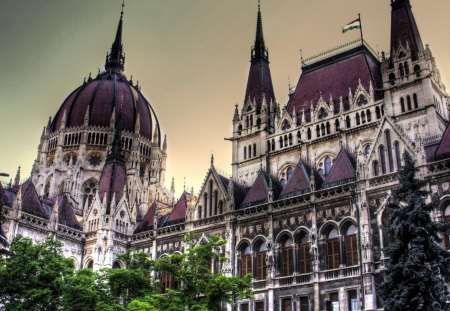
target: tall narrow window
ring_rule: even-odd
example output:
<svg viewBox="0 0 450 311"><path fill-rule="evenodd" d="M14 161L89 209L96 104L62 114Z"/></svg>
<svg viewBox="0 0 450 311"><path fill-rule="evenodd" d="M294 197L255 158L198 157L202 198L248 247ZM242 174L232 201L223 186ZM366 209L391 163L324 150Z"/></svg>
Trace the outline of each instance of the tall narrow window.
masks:
<svg viewBox="0 0 450 311"><path fill-rule="evenodd" d="M303 296L301 297L300 298L300 311L310 311L310 307L309 298L308 296Z"/></svg>
<svg viewBox="0 0 450 311"><path fill-rule="evenodd" d="M209 198L209 212L208 216L212 216L213 214L213 182L211 179L209 182L209 190L208 194Z"/></svg>
<svg viewBox="0 0 450 311"><path fill-rule="evenodd" d="M265 311L264 301L258 301L256 302L255 303L255 311Z"/></svg>
<svg viewBox="0 0 450 311"><path fill-rule="evenodd" d="M252 147L250 144L248 147L248 158L251 158L252 156Z"/></svg>
<svg viewBox="0 0 450 311"><path fill-rule="evenodd" d="M373 161L373 175L376 176L374 177L379 176L379 165L378 161L374 160L376 161Z"/></svg>
<svg viewBox="0 0 450 311"><path fill-rule="evenodd" d="M379 151L379 155L381 164L381 172L382 174L386 174L387 170L386 167L385 150L384 146L382 145L378 147Z"/></svg>
<svg viewBox="0 0 450 311"><path fill-rule="evenodd" d="M292 167L290 167L287 169L286 178L287 176L287 181L289 181L293 174L294 170Z"/></svg>
<svg viewBox="0 0 450 311"><path fill-rule="evenodd" d="M411 98L410 95L407 95L407 108L409 112L412 108L411 102Z"/></svg>
<svg viewBox="0 0 450 311"><path fill-rule="evenodd" d="M381 118L381 113L380 108L378 105L375 109L376 114L376 118L379 119Z"/></svg>
<svg viewBox="0 0 450 311"><path fill-rule="evenodd" d="M266 279L267 274L266 263L266 257L267 249L266 244L265 242L261 242L256 248L256 279L258 280L262 280Z"/></svg>
<svg viewBox="0 0 450 311"><path fill-rule="evenodd" d="M359 305L357 294L357 291L355 290L349 290L347 294L348 298L348 310L351 311L356 311L360 310Z"/></svg>
<svg viewBox="0 0 450 311"><path fill-rule="evenodd" d="M404 64L405 75L409 75L410 70L409 72L409 66L407 61L405 61Z"/></svg>
<svg viewBox="0 0 450 311"><path fill-rule="evenodd" d="M308 128L307 133L307 139L310 140L312 135L311 130L312 129Z"/></svg>
<svg viewBox="0 0 450 311"><path fill-rule="evenodd" d="M399 171L401 167L401 155L400 146L398 141L395 141L394 144L395 157L396 159L397 171Z"/></svg>
<svg viewBox="0 0 450 311"><path fill-rule="evenodd" d="M271 140L267 141L267 145L266 148L269 153L270 151L271 145L270 141Z"/></svg>
<svg viewBox="0 0 450 311"><path fill-rule="evenodd" d="M418 107L418 98L416 93L414 93L413 96L414 108L417 109Z"/></svg>
<svg viewBox="0 0 450 311"><path fill-rule="evenodd" d="M365 124L366 122L366 118L365 113L363 110L361 113L361 118L362 124Z"/></svg>
<svg viewBox="0 0 450 311"><path fill-rule="evenodd" d="M308 242L308 233L304 233L298 237L298 272L301 274L306 274L311 272L310 248L310 246Z"/></svg>
<svg viewBox="0 0 450 311"><path fill-rule="evenodd" d="M368 108L366 111L367 122L371 122L371 112Z"/></svg>
<svg viewBox="0 0 450 311"><path fill-rule="evenodd" d="M338 231L334 228L332 228L329 232L327 236L326 242L327 248L327 268L330 269L338 269L340 265L341 262L339 246Z"/></svg>
<svg viewBox="0 0 450 311"><path fill-rule="evenodd" d="M256 144L253 144L253 156L256 157L256 152L257 152L256 148Z"/></svg>
<svg viewBox="0 0 450 311"><path fill-rule="evenodd" d="M292 298L283 298L282 301L282 311L292 311Z"/></svg>
<svg viewBox="0 0 450 311"><path fill-rule="evenodd" d="M198 209L198 213L197 218L200 219L202 218L202 206L199 206Z"/></svg>
<svg viewBox="0 0 450 311"><path fill-rule="evenodd" d="M351 126L351 120L349 116L347 116L346 119L346 127L348 130Z"/></svg>
<svg viewBox="0 0 450 311"><path fill-rule="evenodd" d="M273 152L275 149L275 141L273 138L271 144L272 146L271 147L273 148L271 148Z"/></svg>
<svg viewBox="0 0 450 311"><path fill-rule="evenodd" d="M244 157L244 161L247 157L247 148L248 147L244 146L243 151Z"/></svg>
<svg viewBox="0 0 450 311"><path fill-rule="evenodd" d="M404 75L404 70L403 63L400 63L399 66L399 72L401 77L405 76Z"/></svg>
<svg viewBox="0 0 450 311"><path fill-rule="evenodd" d="M283 139L280 135L279 140L279 144L280 148L283 148Z"/></svg>
<svg viewBox="0 0 450 311"><path fill-rule="evenodd" d="M208 194L206 193L204 193L203 198L204 208L203 215L204 213L203 217L206 218L207 216L207 212L208 198Z"/></svg>
<svg viewBox="0 0 450 311"><path fill-rule="evenodd" d="M345 243L346 265L349 266L354 266L358 264L357 243L357 234L356 236L357 231L356 227L354 225L350 225L347 229L345 237Z"/></svg>
<svg viewBox="0 0 450 311"><path fill-rule="evenodd" d="M282 244L281 253L282 257L282 261L281 270L283 276L288 276L292 275L293 271L293 253L292 240L288 237Z"/></svg>
<svg viewBox="0 0 450 311"><path fill-rule="evenodd" d="M335 122L335 130L337 133L340 129L340 124L339 119L336 119Z"/></svg>
<svg viewBox="0 0 450 311"><path fill-rule="evenodd" d="M291 132L289 135L289 139L288 137L289 141L289 145L292 145L293 143L293 137Z"/></svg>
<svg viewBox="0 0 450 311"><path fill-rule="evenodd" d="M356 125L360 125L361 122L359 113L356 113Z"/></svg>
<svg viewBox="0 0 450 311"><path fill-rule="evenodd" d="M330 123L328 122L326 122L326 131L328 135L331 134L331 130Z"/></svg>
<svg viewBox="0 0 450 311"><path fill-rule="evenodd" d="M326 176L328 176L331 170L332 164L331 158L328 156L327 156L324 161L325 175Z"/></svg>
<svg viewBox="0 0 450 311"><path fill-rule="evenodd" d="M450 226L450 206L449 206L445 209L444 216L444 220L446 225ZM445 243L445 245L446 249L450 250L450 227L446 232L444 237Z"/></svg>
<svg viewBox="0 0 450 311"><path fill-rule="evenodd" d="M325 129L325 125L323 124L321 124L321 133L323 137L326 133Z"/></svg>
<svg viewBox="0 0 450 311"><path fill-rule="evenodd" d="M316 127L316 137L320 137L320 128L318 124Z"/></svg>
<svg viewBox="0 0 450 311"><path fill-rule="evenodd" d="M217 215L218 213L218 192L216 189L214 192L214 215Z"/></svg>
<svg viewBox="0 0 450 311"><path fill-rule="evenodd" d="M405 102L403 97L401 97L400 100L401 107L401 111L402 113L405 112Z"/></svg>
<svg viewBox="0 0 450 311"><path fill-rule="evenodd" d="M393 152L392 148L390 131L388 130L385 131L385 136L387 148L388 157L389 167L389 171L392 172L394 171L394 167Z"/></svg>
<svg viewBox="0 0 450 311"><path fill-rule="evenodd" d="M244 245L241 249L241 266L240 273L241 277L242 277L250 273L251 273L252 269L251 268L251 261L252 263L251 256L251 249L249 245Z"/></svg>

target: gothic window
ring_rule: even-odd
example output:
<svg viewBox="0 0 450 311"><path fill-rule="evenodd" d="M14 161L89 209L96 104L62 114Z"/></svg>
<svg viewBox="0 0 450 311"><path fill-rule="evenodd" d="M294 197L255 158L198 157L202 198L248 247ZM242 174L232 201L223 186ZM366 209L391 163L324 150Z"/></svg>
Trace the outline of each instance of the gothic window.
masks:
<svg viewBox="0 0 450 311"><path fill-rule="evenodd" d="M218 201L218 192L216 189L214 192L214 215L217 215L219 211L218 210L219 207L218 204L219 206Z"/></svg>
<svg viewBox="0 0 450 311"><path fill-rule="evenodd" d="M386 106L382 105L380 107L381 116L384 116L385 111L385 107Z"/></svg>
<svg viewBox="0 0 450 311"><path fill-rule="evenodd" d="M385 150L384 146L382 145L378 147L379 151L379 154L381 166L381 172L382 174L386 174L387 171L386 167Z"/></svg>
<svg viewBox="0 0 450 311"><path fill-rule="evenodd" d="M253 115L250 115L250 127L253 127Z"/></svg>
<svg viewBox="0 0 450 311"><path fill-rule="evenodd" d="M327 175L329 174L331 170L332 164L331 158L328 156L327 156L324 161L325 175L325 176L329 176Z"/></svg>
<svg viewBox="0 0 450 311"><path fill-rule="evenodd" d="M280 135L279 140L279 144L280 148L283 148L283 139Z"/></svg>
<svg viewBox="0 0 450 311"><path fill-rule="evenodd" d="M326 133L325 130L325 125L323 124L321 124L321 133L323 137Z"/></svg>
<svg viewBox="0 0 450 311"><path fill-rule="evenodd" d="M299 143L301 140L301 133L299 130L297 133L297 142Z"/></svg>
<svg viewBox="0 0 450 311"><path fill-rule="evenodd" d="M86 202L89 207L91 205L94 198L96 194L98 189L97 182L95 179L91 179L87 181L86 181L83 188L84 190L83 202L83 206L86 206Z"/></svg>
<svg viewBox="0 0 450 311"><path fill-rule="evenodd" d="M292 241L290 238L286 238L283 242L281 246L281 255L282 259L281 272L283 276L288 276L292 274L294 269L293 260L293 248Z"/></svg>
<svg viewBox="0 0 450 311"><path fill-rule="evenodd" d="M273 148L271 148L273 152L275 149L275 141L273 138L272 140L271 147Z"/></svg>
<svg viewBox="0 0 450 311"><path fill-rule="evenodd" d="M248 147L248 158L251 158L252 156L252 147L250 144Z"/></svg>
<svg viewBox="0 0 450 311"><path fill-rule="evenodd" d="M303 296L301 297L300 298L300 310L298 311L308 311L310 310L310 306L309 297L307 296Z"/></svg>
<svg viewBox="0 0 450 311"><path fill-rule="evenodd" d="M291 167L289 167L286 172L287 172L286 174L286 178L288 182L291 178L293 174L294 169Z"/></svg>
<svg viewBox="0 0 450 311"><path fill-rule="evenodd" d="M223 202L221 199L219 202L219 213L222 214L223 214Z"/></svg>
<svg viewBox="0 0 450 311"><path fill-rule="evenodd" d="M316 136L319 137L320 137L320 128L318 124L316 127Z"/></svg>
<svg viewBox="0 0 450 311"><path fill-rule="evenodd" d="M376 176L374 177L379 176L379 166L378 161L374 160L376 161L373 161L373 175Z"/></svg>
<svg viewBox="0 0 450 311"><path fill-rule="evenodd" d="M361 118L362 124L365 124L366 122L366 118L365 113L363 110L361 113Z"/></svg>
<svg viewBox="0 0 450 311"><path fill-rule="evenodd" d="M337 133L340 129L340 123L338 119L336 119L335 122L335 130Z"/></svg>
<svg viewBox="0 0 450 311"><path fill-rule="evenodd" d="M47 162L47 167L49 167L53 165L54 161L54 157L53 156L49 156L51 157L48 157Z"/></svg>
<svg viewBox="0 0 450 311"><path fill-rule="evenodd" d="M238 134L240 135L242 131L242 124L239 124L238 127Z"/></svg>
<svg viewBox="0 0 450 311"><path fill-rule="evenodd" d="M356 113L356 125L360 125L361 122L359 113Z"/></svg>
<svg viewBox="0 0 450 311"><path fill-rule="evenodd" d="M247 157L247 148L245 145L243 149L244 157L244 161Z"/></svg>
<svg viewBox="0 0 450 311"><path fill-rule="evenodd" d="M444 221L447 226L450 226L450 206L447 206L444 213ZM450 229L449 227L445 233L444 239L445 241L445 245L446 249L450 250Z"/></svg>
<svg viewBox="0 0 450 311"><path fill-rule="evenodd" d="M177 289L179 284L174 274L170 272L166 271L162 271L160 275L160 279L161 289L163 293L165 293L167 289ZM178 263L171 261L169 262L172 264L178 265L176 264Z"/></svg>
<svg viewBox="0 0 450 311"><path fill-rule="evenodd" d="M271 144L269 140L268 139L266 146L267 151L270 152Z"/></svg>
<svg viewBox="0 0 450 311"><path fill-rule="evenodd" d="M197 219L201 219L202 217L202 206L200 206L202 205L198 206L198 212Z"/></svg>
<svg viewBox="0 0 450 311"><path fill-rule="evenodd" d="M367 98L365 96L361 95L358 99L357 104L358 106L362 106L367 104L368 102Z"/></svg>
<svg viewBox="0 0 450 311"><path fill-rule="evenodd" d="M282 125L282 130L285 131L289 129L290 129L290 125L288 121L286 120L285 120Z"/></svg>
<svg viewBox="0 0 450 311"><path fill-rule="evenodd" d="M327 117L328 115L325 109L323 108L321 108L319 112L318 117L319 119L323 119Z"/></svg>
<svg viewBox="0 0 450 311"><path fill-rule="evenodd" d="M389 167L389 171L392 172L394 171L394 164L392 148L390 131L388 130L385 131L385 136L387 148L388 157Z"/></svg>
<svg viewBox="0 0 450 311"><path fill-rule="evenodd" d="M206 218L207 216L207 211L208 201L208 197L207 193L204 193L203 196L203 205L204 203L203 217Z"/></svg>
<svg viewBox="0 0 450 311"><path fill-rule="evenodd" d="M307 139L310 140L312 135L311 130L312 129L308 128L307 133Z"/></svg>
<svg viewBox="0 0 450 311"><path fill-rule="evenodd" d="M381 118L381 111L379 106L377 106L375 110L376 114L376 118L379 119Z"/></svg>
<svg viewBox="0 0 450 311"><path fill-rule="evenodd" d="M261 124L261 120L259 117L256 121L256 124L259 130Z"/></svg>
<svg viewBox="0 0 450 311"><path fill-rule="evenodd" d="M44 196L45 198L49 198L50 194L50 189L51 185L52 175L51 175L47 177L44 189Z"/></svg>
<svg viewBox="0 0 450 311"><path fill-rule="evenodd" d="M291 133L290 133L288 137L289 143L289 145L292 145L293 143L293 137Z"/></svg>
<svg viewBox="0 0 450 311"><path fill-rule="evenodd" d="M420 70L421 70L419 65L415 65L414 67L414 71L416 75L416 77L420 77Z"/></svg>
<svg viewBox="0 0 450 311"><path fill-rule="evenodd" d="M264 242L260 242L260 243L256 245L255 250L256 248L256 280L262 280L266 279L267 274L266 263L266 256L267 250L266 243Z"/></svg>
<svg viewBox="0 0 450 311"><path fill-rule="evenodd" d="M390 73L389 76L389 81L391 85L394 85L395 83L395 78L396 80L395 75L394 73Z"/></svg>
<svg viewBox="0 0 450 311"><path fill-rule="evenodd" d="M318 171L319 174L322 178L323 180L325 176L324 177L324 172L322 168L321 167Z"/></svg>
<svg viewBox="0 0 450 311"><path fill-rule="evenodd" d="M368 108L366 111L367 122L371 122L371 112Z"/></svg>
<svg viewBox="0 0 450 311"><path fill-rule="evenodd" d="M389 229L391 225L391 221L389 215L387 211L384 211L381 217L382 227L382 235L383 247L384 251L393 241L394 243L393 237L390 235L389 230Z"/></svg>
<svg viewBox="0 0 450 311"><path fill-rule="evenodd" d="M256 148L256 144L254 142L253 147L253 156L256 157L256 152L257 152Z"/></svg>
<svg viewBox="0 0 450 311"><path fill-rule="evenodd" d="M250 126L250 121L249 116L246 116L246 128L249 128Z"/></svg>
<svg viewBox="0 0 450 311"><path fill-rule="evenodd" d="M417 109L418 107L418 98L416 93L414 93L413 96L414 108Z"/></svg>
<svg viewBox="0 0 450 311"><path fill-rule="evenodd" d="M212 216L213 214L213 182L211 179L209 182L208 196L209 194L209 212L208 216Z"/></svg>
<svg viewBox="0 0 450 311"><path fill-rule="evenodd" d="M371 148L370 145L367 145L364 149L364 154L366 158L370 155Z"/></svg>
<svg viewBox="0 0 450 311"><path fill-rule="evenodd" d="M399 171L401 167L401 155L400 146L398 141L397 141L395 142L394 143L394 148L396 161L397 167L397 171Z"/></svg>
<svg viewBox="0 0 450 311"><path fill-rule="evenodd" d="M288 138L286 134L284 137L284 146L287 147L288 145Z"/></svg>
<svg viewBox="0 0 450 311"><path fill-rule="evenodd" d="M400 63L399 66L399 73L402 78L404 75L404 70L403 63Z"/></svg>
<svg viewBox="0 0 450 311"><path fill-rule="evenodd" d="M407 61L404 62L404 67L405 75L407 75L408 77L409 73L409 66Z"/></svg>
<svg viewBox="0 0 450 311"><path fill-rule="evenodd" d="M66 166L75 165L77 161L77 155L73 153L71 153L67 154L64 158L64 163L65 161Z"/></svg>
<svg viewBox="0 0 450 311"><path fill-rule="evenodd" d="M402 114L404 111L405 113L405 104L404 99L402 96L400 99L401 109Z"/></svg>
<svg viewBox="0 0 450 311"><path fill-rule="evenodd" d="M298 237L298 246L297 244L298 250L298 272L301 274L306 274L311 272L311 263L310 250L310 246L308 242L308 234L304 232Z"/></svg>
<svg viewBox="0 0 450 311"><path fill-rule="evenodd" d="M90 269L92 270L93 268L93 260L91 259L87 261L85 265L85 268Z"/></svg>
<svg viewBox="0 0 450 311"><path fill-rule="evenodd" d="M95 153L89 156L89 164L94 167L96 167L101 164L102 159L101 161L101 156L99 154Z"/></svg>
<svg viewBox="0 0 450 311"><path fill-rule="evenodd" d="M411 102L411 98L410 95L407 95L407 108L409 112L412 108Z"/></svg>
<svg viewBox="0 0 450 311"><path fill-rule="evenodd" d="M332 133L331 132L330 123L328 122L326 122L326 131L328 135Z"/></svg>
<svg viewBox="0 0 450 311"><path fill-rule="evenodd" d="M339 242L338 233L336 229L335 228L331 228L328 233L326 237L327 262L327 268L330 269L338 269L341 263L340 253L339 246L340 248Z"/></svg>
<svg viewBox="0 0 450 311"><path fill-rule="evenodd" d="M349 266L354 266L358 264L358 255L357 250L358 252L357 243L357 234L356 236L357 231L356 227L352 224L347 229L345 236L345 243L346 265Z"/></svg>
<svg viewBox="0 0 450 311"><path fill-rule="evenodd" d="M346 127L348 130L351 126L351 120L349 116L347 116L346 119Z"/></svg>
<svg viewBox="0 0 450 311"><path fill-rule="evenodd" d="M250 273L252 273L252 257L250 249L250 245L244 244L241 248L241 276L244 276Z"/></svg>
<svg viewBox="0 0 450 311"><path fill-rule="evenodd" d="M286 185L286 181L283 177L280 181L281 186L284 188Z"/></svg>

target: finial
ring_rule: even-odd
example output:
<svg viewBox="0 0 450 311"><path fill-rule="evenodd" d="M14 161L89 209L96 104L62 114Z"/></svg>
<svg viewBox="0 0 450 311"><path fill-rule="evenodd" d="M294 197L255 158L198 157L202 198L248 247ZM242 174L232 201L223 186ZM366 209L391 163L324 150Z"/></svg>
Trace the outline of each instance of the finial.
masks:
<svg viewBox="0 0 450 311"><path fill-rule="evenodd" d="M258 0L258 9L260 12L260 0Z"/></svg>
<svg viewBox="0 0 450 311"><path fill-rule="evenodd" d="M214 166L214 155L215 154L211 153L211 166Z"/></svg>
<svg viewBox="0 0 450 311"><path fill-rule="evenodd" d="M19 186L20 182L21 168L20 164L18 167L18 168L15 178L14 182L14 186Z"/></svg>
<svg viewBox="0 0 450 311"><path fill-rule="evenodd" d="M186 177L184 177L183 180L183 192L187 191L186 190Z"/></svg>
<svg viewBox="0 0 450 311"><path fill-rule="evenodd" d="M124 2L126 1L122 0L122 4L121 15L121 20L123 18L124 8Z"/></svg>

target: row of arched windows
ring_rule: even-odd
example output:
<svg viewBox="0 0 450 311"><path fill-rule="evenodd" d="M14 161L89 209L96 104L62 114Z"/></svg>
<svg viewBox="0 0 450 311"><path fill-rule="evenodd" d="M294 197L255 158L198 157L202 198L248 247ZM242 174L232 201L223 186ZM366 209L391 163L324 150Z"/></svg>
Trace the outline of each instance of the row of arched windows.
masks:
<svg viewBox="0 0 450 311"><path fill-rule="evenodd" d="M150 147L141 143L140 146L140 153L143 155L147 157L150 156Z"/></svg>
<svg viewBox="0 0 450 311"><path fill-rule="evenodd" d="M82 135L82 133L71 133L69 134L65 134L64 137L64 144L65 146L76 145L80 144Z"/></svg>
<svg viewBox="0 0 450 311"><path fill-rule="evenodd" d="M381 174L386 174L389 172L391 173L395 171L394 160L396 165L396 170L399 171L401 167L401 153L399 141L395 141L392 145L391 140L391 135L389 129L384 132L385 136L385 141L387 148L387 150L383 144L378 147L378 156L379 156L378 160L374 160L372 164L373 174L375 176L379 176L381 172ZM387 160L385 159L387 154Z"/></svg>
<svg viewBox="0 0 450 311"><path fill-rule="evenodd" d="M93 145L106 145L107 143L107 134L105 133L93 133L89 132L88 135L88 144Z"/></svg>
<svg viewBox="0 0 450 311"><path fill-rule="evenodd" d="M96 230L99 228L99 219L94 219L96 220L90 220L88 223L88 232Z"/></svg>
<svg viewBox="0 0 450 311"><path fill-rule="evenodd" d="M52 139L48 142L47 152L48 151L50 151L56 148L57 144L57 137L56 137Z"/></svg>
<svg viewBox="0 0 450 311"><path fill-rule="evenodd" d="M361 113L357 112L356 115L356 125L364 124L367 122L371 122L372 117L371 116L371 112L368 108L366 111L362 111Z"/></svg>
<svg viewBox="0 0 450 311"><path fill-rule="evenodd" d="M402 113L413 109L412 106L411 97L412 96L408 95L406 97L406 107L405 105L405 101L404 97L401 97L400 99L401 111ZM418 107L418 99L417 94L414 93L413 96L414 109L417 109Z"/></svg>
<svg viewBox="0 0 450 311"><path fill-rule="evenodd" d="M116 230L122 233L126 233L128 230L128 223L126 223L117 219L116 220Z"/></svg>
<svg viewBox="0 0 450 311"><path fill-rule="evenodd" d="M244 146L243 151L244 160L246 160L248 158L256 157L257 154L256 143L254 143L252 148L252 145Z"/></svg>
<svg viewBox="0 0 450 311"><path fill-rule="evenodd" d="M203 205L199 205L197 208L197 219L201 219L204 218L218 215L223 214L224 210L224 205L223 200L219 200L219 194L218 190L213 190L213 182L214 181L210 180L208 186L208 192L203 193Z"/></svg>

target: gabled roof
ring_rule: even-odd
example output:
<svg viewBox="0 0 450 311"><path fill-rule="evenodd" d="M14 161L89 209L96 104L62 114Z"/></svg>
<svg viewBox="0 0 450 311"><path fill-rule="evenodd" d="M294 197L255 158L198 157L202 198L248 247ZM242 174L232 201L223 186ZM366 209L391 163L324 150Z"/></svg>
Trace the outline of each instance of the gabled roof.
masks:
<svg viewBox="0 0 450 311"><path fill-rule="evenodd" d="M324 188L332 187L340 182L347 182L354 181L356 177L356 160L353 155L350 154L346 149L342 148L336 158L329 174L326 178L324 182Z"/></svg>
<svg viewBox="0 0 450 311"><path fill-rule="evenodd" d="M437 147L435 150L434 159L438 160L450 157L450 122L449 122Z"/></svg>
<svg viewBox="0 0 450 311"><path fill-rule="evenodd" d="M256 204L260 203L264 203L268 198L269 185L271 182L272 188L274 201L278 197L282 190L280 183L273 177L266 174L265 172L261 171L256 179L254 183L246 195L241 205L241 209L242 208Z"/></svg>
<svg viewBox="0 0 450 311"><path fill-rule="evenodd" d="M315 179L316 189L320 188L322 184L322 179L317 171L313 169L310 165L306 163L302 160L300 160L295 169L293 174L281 193L279 197L284 197L289 196L289 194L309 192L312 189L310 188L311 182L311 175L313 172Z"/></svg>
<svg viewBox="0 0 450 311"><path fill-rule="evenodd" d="M186 213L187 207L187 194L188 193L184 192L183 193L175 205L166 222L165 221L165 225L169 225L175 223L181 222L185 220Z"/></svg>
<svg viewBox="0 0 450 311"><path fill-rule="evenodd" d="M142 220L136 228L134 232L135 233L146 231L153 229L154 224L155 210L157 209L157 205L155 201L150 207Z"/></svg>
<svg viewBox="0 0 450 311"><path fill-rule="evenodd" d="M331 95L334 103L333 108L336 114L339 110L339 101L342 96L345 111L350 109L349 96L349 88L354 92L358 87L361 80L361 85L369 91L371 82L375 89L382 88L382 81L380 63L374 55L369 50L366 46L361 45L352 49L333 56L313 64L303 67L302 72L295 91L288 103L287 110L292 115L295 108L297 115L304 110L307 123L311 120L311 104L316 105L321 96L328 99ZM379 98L379 94L375 94L375 99ZM301 118L297 118L299 123Z"/></svg>
<svg viewBox="0 0 450 311"><path fill-rule="evenodd" d="M34 186L30 180L28 180L21 185L22 199L22 210L25 212L42 218L49 219L49 213L42 205L39 197Z"/></svg>
<svg viewBox="0 0 450 311"><path fill-rule="evenodd" d="M58 214L58 222L66 226L71 227L78 230L81 230L81 226L76 217L74 212L72 203L71 203L68 198L65 194L59 197L58 198L59 205Z"/></svg>

